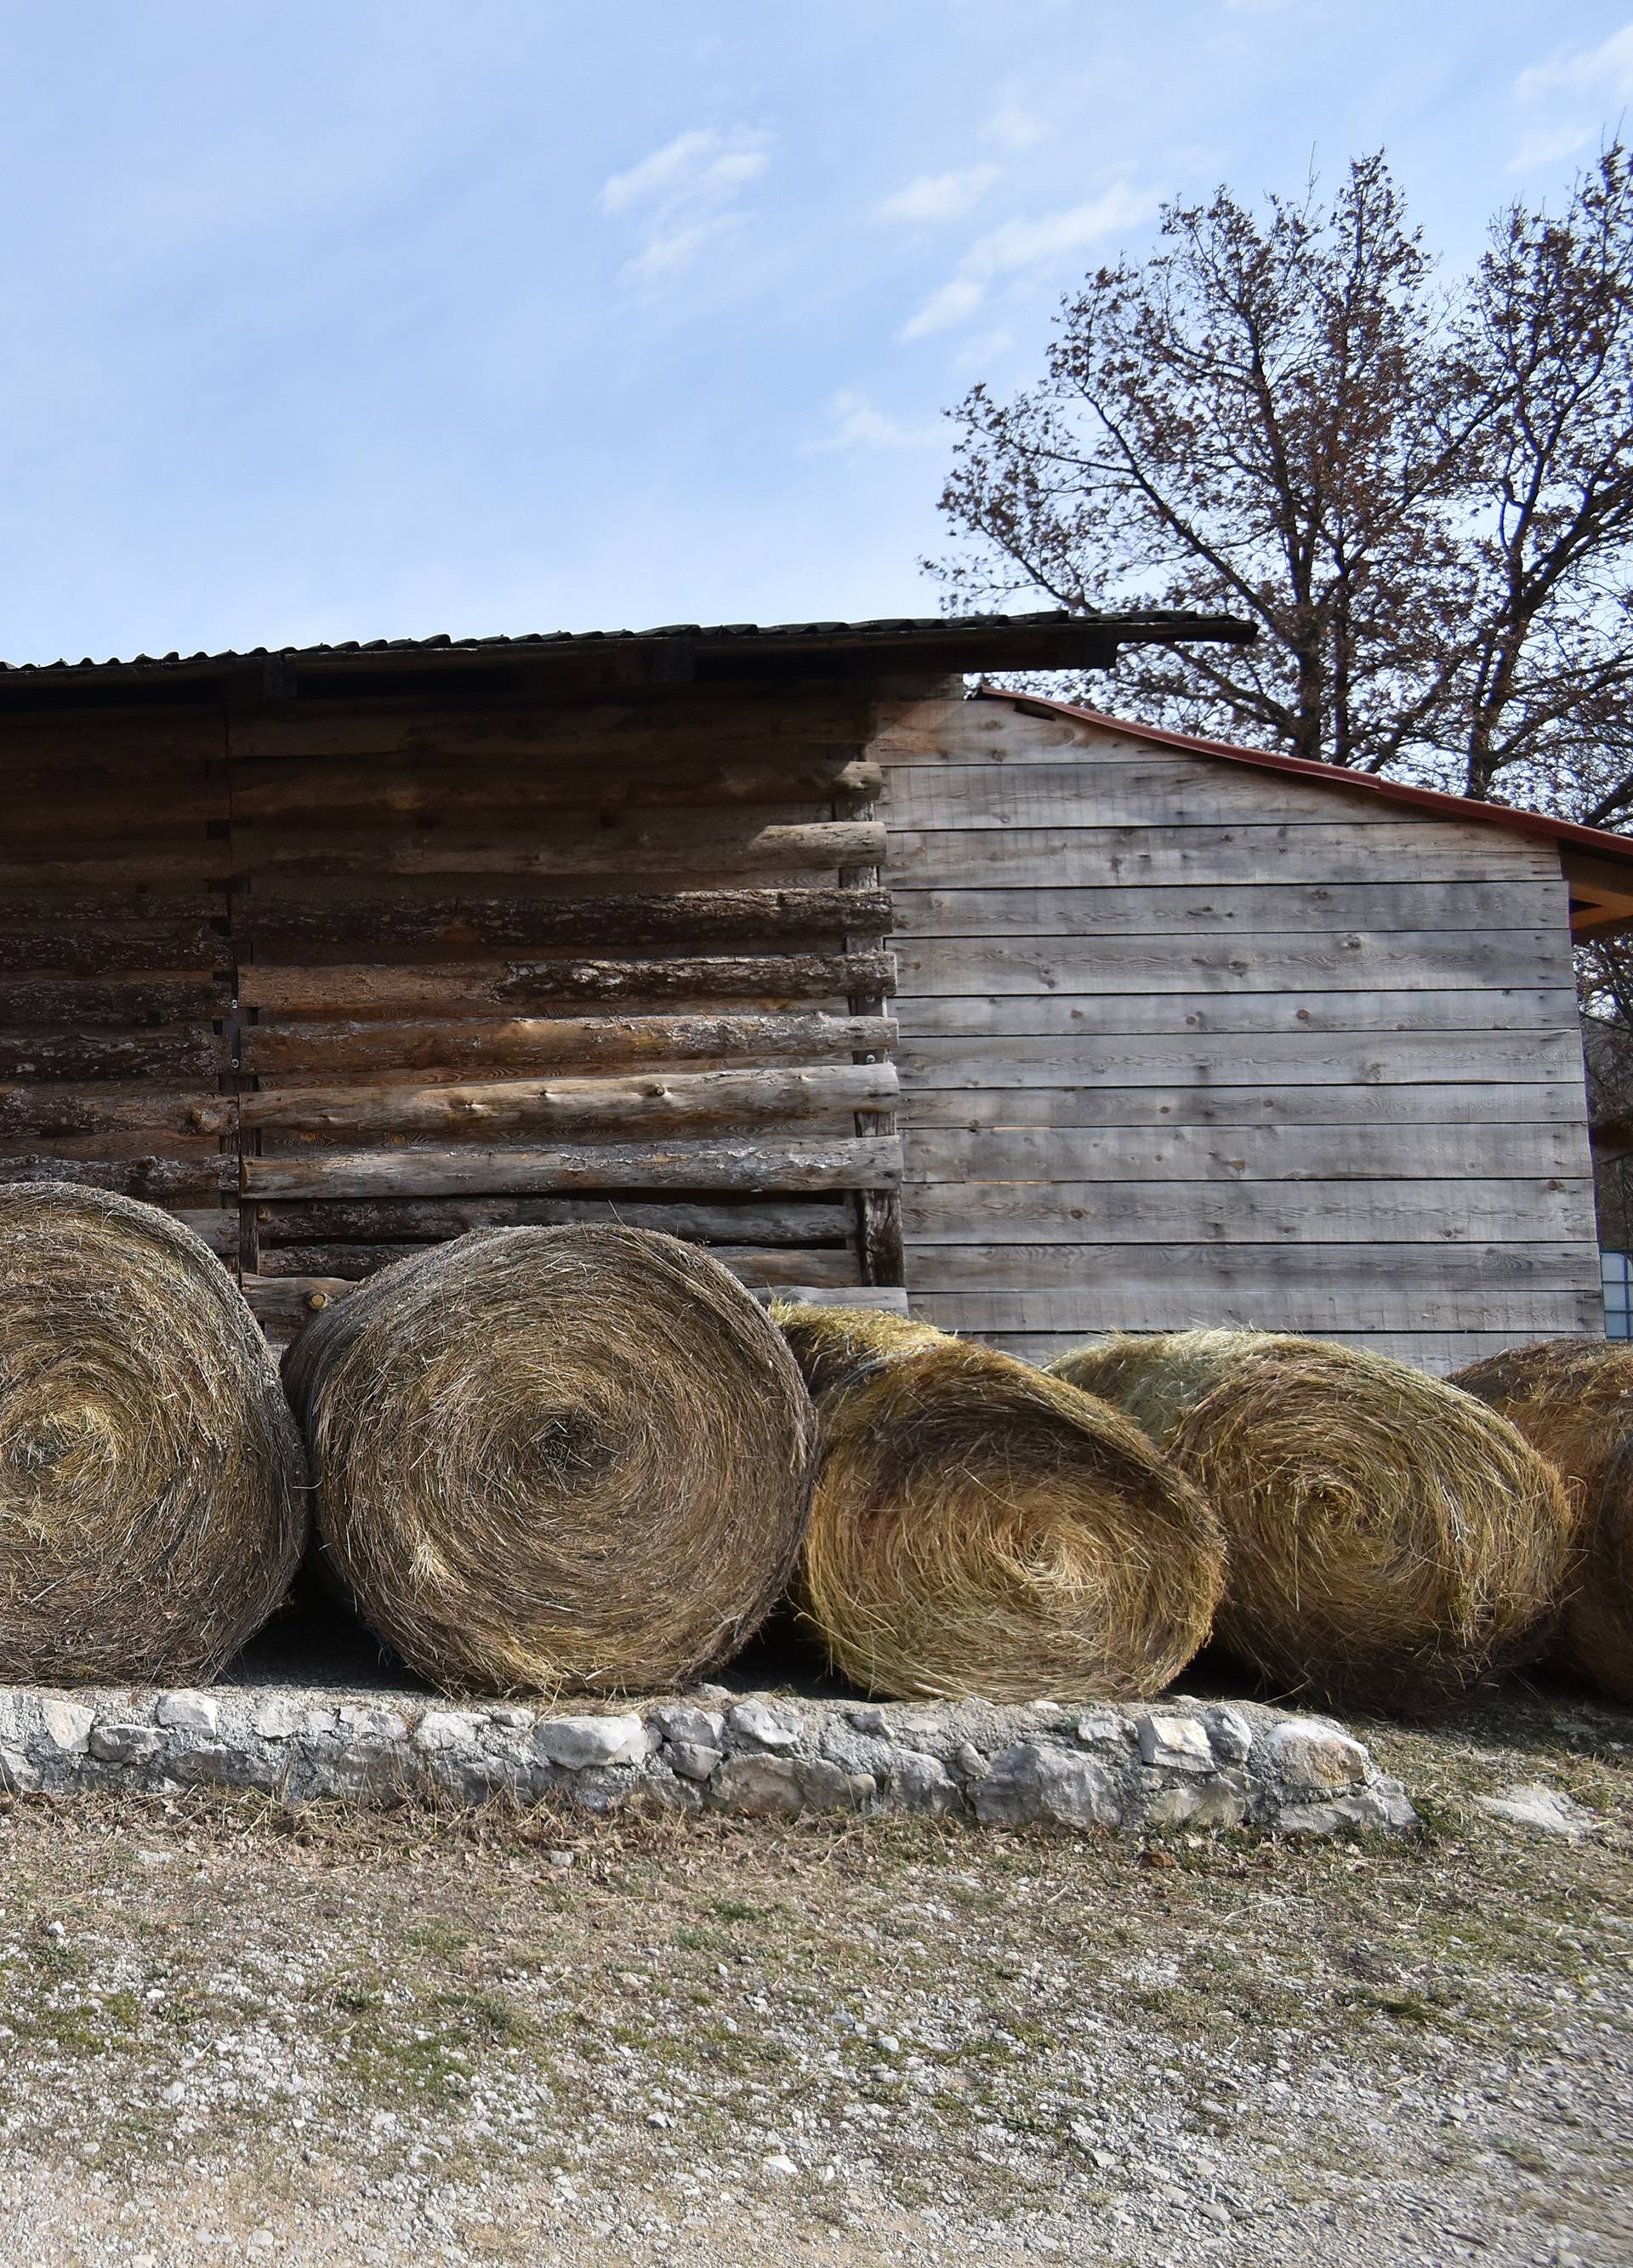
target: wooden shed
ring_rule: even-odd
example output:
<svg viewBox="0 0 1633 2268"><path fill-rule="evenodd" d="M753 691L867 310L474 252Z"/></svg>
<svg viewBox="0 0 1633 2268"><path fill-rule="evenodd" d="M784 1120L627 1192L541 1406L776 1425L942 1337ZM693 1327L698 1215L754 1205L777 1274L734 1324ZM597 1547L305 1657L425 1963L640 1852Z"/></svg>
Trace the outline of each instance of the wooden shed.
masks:
<svg viewBox="0 0 1633 2268"><path fill-rule="evenodd" d="M1110 667L1122 644L1247 635L1229 621L1147 613L1086 619L1048 615L394 644L0 670L0 1178L66 1174L145 1197L185 1216L236 1270L275 1340L387 1260L475 1226L620 1217L706 1241L752 1286L912 1303L925 1316L1038 1354L1108 1326L1249 1321L1361 1339L1442 1366L1518 1336L1599 1326L1599 1283L1570 957L1571 931L1633 920L1633 843L1012 696L963 697L975 672Z"/></svg>
<svg viewBox="0 0 1633 2268"><path fill-rule="evenodd" d="M476 1226L619 1218L707 1241L752 1285L901 1295L901 1174L881 766L871 752L880 717L980 669L1108 666L1126 642L1245 635L1233 623L1152 613L1078 621L1046 616L394 643L0 670L0 1177L69 1175L140 1196L183 1215L239 1273L270 1336L282 1339L384 1262Z"/></svg>

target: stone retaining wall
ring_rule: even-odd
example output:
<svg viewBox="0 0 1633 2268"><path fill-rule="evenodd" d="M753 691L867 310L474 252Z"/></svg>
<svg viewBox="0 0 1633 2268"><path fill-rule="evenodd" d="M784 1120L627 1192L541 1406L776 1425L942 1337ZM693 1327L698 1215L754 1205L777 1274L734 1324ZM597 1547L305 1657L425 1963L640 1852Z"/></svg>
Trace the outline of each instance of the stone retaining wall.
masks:
<svg viewBox="0 0 1633 2268"><path fill-rule="evenodd" d="M225 1685L213 1690L50 1692L0 1688L0 1786L16 1793L97 1788L172 1793L199 1785L256 1789L295 1801L336 1798L379 1803L425 1797L472 1804L501 1793L528 1803L563 1798L598 1813L633 1801L771 1817L813 1812L909 1811L1004 1827L1037 1822L1145 1832L1247 1825L1293 1834L1410 1828L1416 1816L1399 1783L1379 1776L1366 1749L1333 1720L1244 1704L1171 1698L1152 1705L1067 1709L1046 1701L1015 1709L977 1703L907 1705L736 1694L716 1686L617 1712L573 1714L519 1707Z"/></svg>

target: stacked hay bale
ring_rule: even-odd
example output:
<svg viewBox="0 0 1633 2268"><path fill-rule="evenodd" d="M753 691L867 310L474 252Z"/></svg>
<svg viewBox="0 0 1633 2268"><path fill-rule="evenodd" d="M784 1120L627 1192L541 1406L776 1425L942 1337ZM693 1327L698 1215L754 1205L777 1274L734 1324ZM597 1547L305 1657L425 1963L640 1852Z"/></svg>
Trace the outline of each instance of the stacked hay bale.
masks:
<svg viewBox="0 0 1633 2268"><path fill-rule="evenodd" d="M174 1219L134 1200L62 1182L0 1185L0 1679L13 1683L190 1682L211 1678L283 1601L304 1547L307 1521L304 1459L268 1350L238 1289L202 1241Z"/></svg>
<svg viewBox="0 0 1633 2268"><path fill-rule="evenodd" d="M1489 1358L1457 1373L1454 1382L1508 1418L1559 1472L1570 1496L1577 1523L1572 1563L1566 1580L1555 1653L1563 1663L1617 1699L1633 1702L1633 1348L1597 1340L1566 1338L1538 1343Z"/></svg>
<svg viewBox="0 0 1633 2268"><path fill-rule="evenodd" d="M1423 1709L1447 1701L1487 1672L1538 1653L1570 1553L1572 1519L1558 1477L1507 1421L1458 1388L1377 1355L1312 1339L1249 1332L1194 1331L1109 1339L1059 1359L1054 1374L1116 1403L1161 1444L1213 1504L1227 1536L1230 1572L1216 1630L1227 1650L1285 1690L1318 1693L1340 1705Z"/></svg>
<svg viewBox="0 0 1633 2268"><path fill-rule="evenodd" d="M321 1317L291 1350L284 1373L313 1454L320 1530L333 1563L366 1619L418 1671L445 1688L505 1691L661 1690L724 1661L749 1637L788 1582L804 1531L814 1466L815 1413L780 1334L732 1275L698 1248L649 1231L598 1226L509 1229L468 1235L386 1269Z"/></svg>
<svg viewBox="0 0 1633 2268"><path fill-rule="evenodd" d="M1117 1410L1008 1356L919 1325L863 1310L783 1307L776 1313L818 1403L824 1429L821 1462L796 1595L800 1614L839 1670L865 1690L891 1697L1088 1700L1151 1694L1170 1683L1205 1641L1224 1577L1218 1526L1200 1493Z"/></svg>

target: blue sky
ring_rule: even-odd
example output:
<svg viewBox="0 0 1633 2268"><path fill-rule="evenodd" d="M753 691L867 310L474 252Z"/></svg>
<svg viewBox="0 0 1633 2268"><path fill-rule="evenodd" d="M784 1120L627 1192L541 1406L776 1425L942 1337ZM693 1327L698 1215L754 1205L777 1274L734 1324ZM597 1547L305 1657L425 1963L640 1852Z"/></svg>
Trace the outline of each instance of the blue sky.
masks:
<svg viewBox="0 0 1633 2268"><path fill-rule="evenodd" d="M1384 143L1433 242L1461 262L1505 198L1555 196L1633 102L1633 6L1482 0L445 0L84 1L1 12L0 652L15 660L357 637L935 611L917 558L942 541L934 504L950 444L939 415L978 376L1007 388L1037 368L1055 304L1087 266L1148 244L1159 200L1298 185L1312 158L1330 180L1353 151Z"/></svg>

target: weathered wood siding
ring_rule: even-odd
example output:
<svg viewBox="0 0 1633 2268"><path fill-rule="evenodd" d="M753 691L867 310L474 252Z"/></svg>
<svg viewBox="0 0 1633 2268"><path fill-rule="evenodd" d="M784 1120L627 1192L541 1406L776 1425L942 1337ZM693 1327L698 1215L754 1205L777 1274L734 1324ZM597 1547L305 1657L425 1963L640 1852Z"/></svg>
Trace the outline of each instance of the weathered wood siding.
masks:
<svg viewBox="0 0 1633 2268"><path fill-rule="evenodd" d="M907 1278L915 1313L1041 1359L1096 1330L1255 1324L1337 1336L1443 1369L1526 1337L1603 1327L1566 899L1556 849L1494 828L1453 822L982 699L882 706L871 752L886 770L899 974Z"/></svg>
<svg viewBox="0 0 1633 2268"><path fill-rule="evenodd" d="M232 1094L229 797L222 719L180 710L144 714L11 718L0 737L0 1180L69 1178L147 1199L189 1222L230 1264L236 1257L238 1228L236 1104Z"/></svg>
<svg viewBox="0 0 1633 2268"><path fill-rule="evenodd" d="M390 1259L472 1226L619 1218L706 1242L748 1284L832 1292L900 1280L889 903L877 880L884 838L857 695L786 682L627 702L294 701L154 718L84 715L46 726L6 720L0 744L9 819L0 852L0 1173L64 1174L152 1197L184 1213L240 1271L253 1306L276 1338Z"/></svg>

